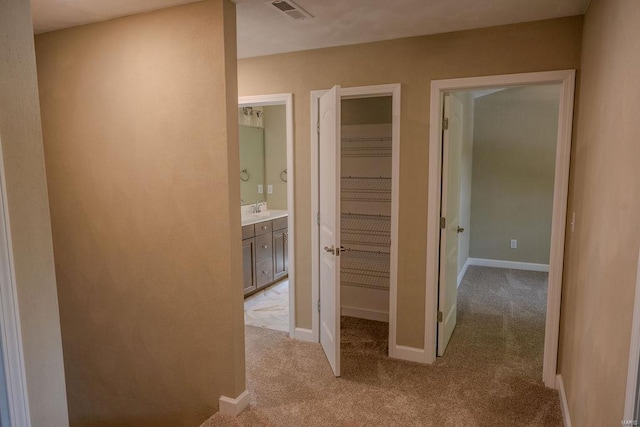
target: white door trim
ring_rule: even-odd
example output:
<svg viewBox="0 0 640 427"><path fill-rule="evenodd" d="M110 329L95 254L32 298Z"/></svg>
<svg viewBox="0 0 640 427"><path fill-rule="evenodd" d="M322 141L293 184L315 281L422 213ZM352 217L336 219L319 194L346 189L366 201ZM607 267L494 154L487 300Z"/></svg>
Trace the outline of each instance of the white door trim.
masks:
<svg viewBox="0 0 640 427"><path fill-rule="evenodd" d="M435 80L431 82L430 109L429 169L427 220L427 246L425 320L425 363L434 363L436 356L437 306L438 298L438 270L441 166L439 161L440 157L442 128L441 115L444 92L496 87L544 84L561 84L556 158L550 259L543 370L543 381L547 387L555 387L557 362L560 310L568 186L575 82L575 70L554 71L442 80Z"/></svg>
<svg viewBox="0 0 640 427"><path fill-rule="evenodd" d="M288 273L289 287L289 337L295 338L296 327L295 308L295 243L294 188L295 179L294 158L293 105L293 93L277 94L238 97L238 103L239 107L246 106L260 106L285 105L286 115L286 136L287 158L287 195L288 225L288 251L289 269Z"/></svg>
<svg viewBox="0 0 640 427"><path fill-rule="evenodd" d="M396 342L397 298L398 242L399 186L400 124L400 104L401 84L388 84L382 85L341 88L341 99L392 96L392 175L391 220L390 275L389 328L389 356L394 358L405 359L404 354ZM311 91L311 185L312 207L311 211L312 229L311 249L312 257L312 330L314 341L319 341L319 316L316 308L319 297L319 236L317 224L319 171L318 166L318 136L317 132L318 116L318 100L327 90Z"/></svg>
<svg viewBox="0 0 640 427"><path fill-rule="evenodd" d="M624 420L634 420L636 415L640 414L635 414L638 385L640 357L640 252L639 255L637 273L637 281L636 285L634 309L632 324L632 328L628 369L627 385L626 390L624 412Z"/></svg>
<svg viewBox="0 0 640 427"><path fill-rule="evenodd" d="M11 426L31 426L22 341L13 256L10 227L3 156L0 142L0 205L0 267L0 309L1 313L0 336L2 343L3 358L6 381L6 388L8 395L9 415Z"/></svg>

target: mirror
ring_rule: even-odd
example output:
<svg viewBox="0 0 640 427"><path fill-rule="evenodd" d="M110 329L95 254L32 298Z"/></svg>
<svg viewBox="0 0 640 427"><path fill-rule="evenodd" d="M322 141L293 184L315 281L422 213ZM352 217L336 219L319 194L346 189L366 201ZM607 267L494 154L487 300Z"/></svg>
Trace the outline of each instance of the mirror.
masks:
<svg viewBox="0 0 640 427"><path fill-rule="evenodd" d="M261 128L243 125L239 125L240 155L240 175L241 199L243 205L255 204L264 200L264 168L265 164L264 147L264 130Z"/></svg>
<svg viewBox="0 0 640 427"><path fill-rule="evenodd" d="M284 105L274 105L261 107L240 107L238 112L239 120L240 166L241 199L242 205L250 205L260 202L266 201L269 210L287 210L287 171L286 128L286 109Z"/></svg>

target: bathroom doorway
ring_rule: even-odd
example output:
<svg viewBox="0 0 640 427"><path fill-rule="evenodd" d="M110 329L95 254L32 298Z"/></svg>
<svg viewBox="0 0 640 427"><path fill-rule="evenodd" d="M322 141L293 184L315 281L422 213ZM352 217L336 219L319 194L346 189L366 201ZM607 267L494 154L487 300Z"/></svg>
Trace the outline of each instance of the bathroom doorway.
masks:
<svg viewBox="0 0 640 427"><path fill-rule="evenodd" d="M241 213L242 217L243 282L245 325L282 331L294 336L295 322L294 206L293 135L292 93L260 96L240 97L238 115L240 154Z"/></svg>

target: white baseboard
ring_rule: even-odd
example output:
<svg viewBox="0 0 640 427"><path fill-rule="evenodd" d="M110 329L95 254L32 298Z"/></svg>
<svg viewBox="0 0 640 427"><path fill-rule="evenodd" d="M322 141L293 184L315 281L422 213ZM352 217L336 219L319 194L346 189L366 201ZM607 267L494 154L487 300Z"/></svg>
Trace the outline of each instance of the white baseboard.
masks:
<svg viewBox="0 0 640 427"><path fill-rule="evenodd" d="M470 264L470 258L467 258L467 259L462 269L458 275L457 280L457 287L459 287Z"/></svg>
<svg viewBox="0 0 640 427"><path fill-rule="evenodd" d="M469 265L490 267L499 268L522 270L534 271L549 272L549 264L542 264L522 262L510 261L475 258L468 258L467 262Z"/></svg>
<svg viewBox="0 0 640 427"><path fill-rule="evenodd" d="M313 331L311 329L299 328L295 328L295 333L293 338L297 340L309 342L316 342L318 341L314 339Z"/></svg>
<svg viewBox="0 0 640 427"><path fill-rule="evenodd" d="M396 359L414 362L421 363L425 363L424 358L424 349L415 348L406 346L398 345L390 346L390 350L389 357Z"/></svg>
<svg viewBox="0 0 640 427"><path fill-rule="evenodd" d="M221 396L219 400L219 412L224 415L233 416L237 416L248 406L250 401L250 397L249 393L246 389L235 399L224 396Z"/></svg>
<svg viewBox="0 0 640 427"><path fill-rule="evenodd" d="M559 373L556 377L556 388L559 392L563 421L565 427L572 427L566 394L562 377Z"/></svg>
<svg viewBox="0 0 640 427"><path fill-rule="evenodd" d="M359 318L369 320L384 322L389 322L389 313L381 311L375 310L352 307L344 307L344 305L341 309L341 315L349 317Z"/></svg>

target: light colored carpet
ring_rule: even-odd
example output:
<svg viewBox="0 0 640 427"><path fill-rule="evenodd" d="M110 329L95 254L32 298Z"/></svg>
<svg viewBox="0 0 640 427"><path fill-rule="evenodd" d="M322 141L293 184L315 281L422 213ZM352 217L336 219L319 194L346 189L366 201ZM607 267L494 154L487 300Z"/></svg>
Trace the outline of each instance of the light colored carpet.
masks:
<svg viewBox="0 0 640 427"><path fill-rule="evenodd" d="M289 285L288 278L273 285L246 298L244 302L245 316L245 325L273 329L285 332L289 332Z"/></svg>
<svg viewBox="0 0 640 427"><path fill-rule="evenodd" d="M423 365L386 358L387 324L343 317L342 363L343 377L335 379L319 345L291 340L282 332L246 326L247 362L247 382L251 397L250 407L236 418L215 414L202 426L370 426L375 425L406 426L563 426L557 391L543 387L541 379L546 289L546 274L481 267L470 267L460 287L458 324L445 355L433 365Z"/></svg>

